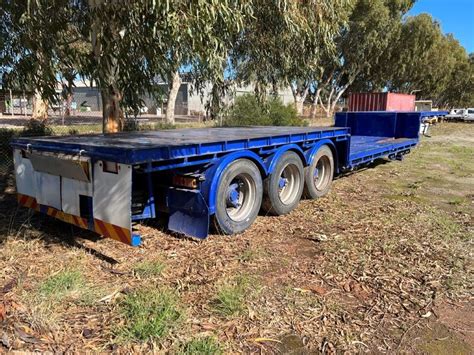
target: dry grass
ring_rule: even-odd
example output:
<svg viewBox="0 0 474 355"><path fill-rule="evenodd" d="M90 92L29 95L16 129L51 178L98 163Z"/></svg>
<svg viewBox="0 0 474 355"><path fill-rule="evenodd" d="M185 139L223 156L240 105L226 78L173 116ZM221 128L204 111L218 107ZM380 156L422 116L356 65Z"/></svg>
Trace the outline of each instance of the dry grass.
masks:
<svg viewBox="0 0 474 355"><path fill-rule="evenodd" d="M0 241L0 318L0 336L11 350L158 352L187 353L324 351L373 352L420 352L446 348L441 336L421 347L413 342L412 331L424 338L426 326L441 318L438 307L472 301L472 260L474 168L474 124L442 124L403 162L384 164L338 179L328 197L315 201L302 201L298 209L284 217L259 217L251 229L236 237L213 235L203 242L181 239L145 225L139 227L144 239L143 247L132 248L110 240L97 239L91 234L50 219L45 219L18 209L7 183L1 189L7 191L0 199ZM451 349L473 349L451 331L446 339ZM2 339L0 348L7 348Z"/></svg>

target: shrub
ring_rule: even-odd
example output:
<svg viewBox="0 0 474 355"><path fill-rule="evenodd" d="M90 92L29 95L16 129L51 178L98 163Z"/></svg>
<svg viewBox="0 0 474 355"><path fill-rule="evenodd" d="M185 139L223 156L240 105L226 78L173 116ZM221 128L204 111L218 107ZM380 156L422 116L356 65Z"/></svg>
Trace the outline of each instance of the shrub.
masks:
<svg viewBox="0 0 474 355"><path fill-rule="evenodd" d="M53 134L53 130L52 129L48 124L47 120L31 119L30 119L24 127L22 133L21 131L21 136L27 137L52 135Z"/></svg>
<svg viewBox="0 0 474 355"><path fill-rule="evenodd" d="M10 129L0 128L0 150L9 152L11 148L10 145L10 141L14 138L18 136L18 132L12 129Z"/></svg>
<svg viewBox="0 0 474 355"><path fill-rule="evenodd" d="M137 120L133 118L129 118L124 120L123 128L122 130L126 132L135 131L139 131L140 129L141 128L139 123L138 120Z"/></svg>
<svg viewBox="0 0 474 355"><path fill-rule="evenodd" d="M299 118L293 105L284 105L279 98L271 98L261 104L254 95L247 94L236 98L234 104L232 105L223 121L223 126L249 126L253 125L262 126L304 126L308 124L303 119Z"/></svg>
<svg viewBox="0 0 474 355"><path fill-rule="evenodd" d="M175 129L176 127L175 125L168 123L164 122L152 123L140 123L138 120L131 118L124 120L123 132L124 131L132 132L135 131L159 130Z"/></svg>

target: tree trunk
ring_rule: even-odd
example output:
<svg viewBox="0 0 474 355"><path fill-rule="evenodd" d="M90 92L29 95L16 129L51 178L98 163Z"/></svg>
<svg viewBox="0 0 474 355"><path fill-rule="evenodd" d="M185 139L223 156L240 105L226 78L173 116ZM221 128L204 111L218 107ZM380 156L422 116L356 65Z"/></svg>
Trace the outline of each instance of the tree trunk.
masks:
<svg viewBox="0 0 474 355"><path fill-rule="evenodd" d="M122 96L119 90L112 85L107 88L102 89L101 94L103 109L103 133L113 133L121 131L123 127L123 112L120 106L120 103Z"/></svg>
<svg viewBox="0 0 474 355"><path fill-rule="evenodd" d="M322 100L321 101L321 106L325 112L326 113L326 117L328 118L331 116L332 98L332 97L334 93L334 87L332 87L328 97L327 100L326 105L324 104Z"/></svg>
<svg viewBox="0 0 474 355"><path fill-rule="evenodd" d="M71 115L71 111L72 101L73 97L71 93L67 93L66 102L65 113L65 117L70 117Z"/></svg>
<svg viewBox="0 0 474 355"><path fill-rule="evenodd" d="M292 86L292 90L294 98L294 102L297 113L298 116L302 116L304 112L304 104L309 89L310 88L306 87L303 89L300 87L293 88Z"/></svg>
<svg viewBox="0 0 474 355"><path fill-rule="evenodd" d="M298 116L302 116L304 112L304 101L299 98L295 100L295 106L297 113Z"/></svg>
<svg viewBox="0 0 474 355"><path fill-rule="evenodd" d="M66 101L65 112L64 116L66 117L70 117L71 115L71 109L73 98L72 87L73 89L73 78L69 76L67 78L67 83L65 88L66 94Z"/></svg>
<svg viewBox="0 0 474 355"><path fill-rule="evenodd" d="M173 75L171 82L168 83L169 87L168 93L168 97L166 109L166 123L171 124L175 124L175 112L176 100L179 89L181 84L181 81L178 70Z"/></svg>
<svg viewBox="0 0 474 355"><path fill-rule="evenodd" d="M318 103L320 98L321 88L318 88L316 91L312 102L310 116L311 119L315 119L316 116Z"/></svg>
<svg viewBox="0 0 474 355"><path fill-rule="evenodd" d="M44 100L42 98L41 94L37 91L36 90L34 95L33 102L33 107L32 118L36 119L40 119L43 120L48 118L48 103Z"/></svg>
<svg viewBox="0 0 474 355"><path fill-rule="evenodd" d="M333 112L335 111L335 107L337 103L341 97L347 89L349 85L345 85L337 94L333 102L332 101L331 110Z"/></svg>
<svg viewBox="0 0 474 355"><path fill-rule="evenodd" d="M342 87L342 89L337 93L336 97L333 102L331 108L334 113L334 111L338 102L341 97L346 91L352 83L352 80Z"/></svg>

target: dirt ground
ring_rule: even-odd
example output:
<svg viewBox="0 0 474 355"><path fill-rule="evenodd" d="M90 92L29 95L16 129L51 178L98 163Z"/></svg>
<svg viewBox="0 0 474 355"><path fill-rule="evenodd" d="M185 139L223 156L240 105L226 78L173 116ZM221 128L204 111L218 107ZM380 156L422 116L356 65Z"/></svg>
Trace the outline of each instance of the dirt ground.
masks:
<svg viewBox="0 0 474 355"><path fill-rule="evenodd" d="M432 138L423 138L421 145L401 162L382 163L337 179L330 194L319 200L305 200L289 215L277 217L260 216L249 230L238 236L213 235L201 242L166 233L159 223L137 226L145 241L141 247L133 248L111 240L103 239L52 219L35 215L16 207L11 178L2 181L0 202L0 352L12 350L85 352L90 351L189 353L288 353L292 354L350 352L392 353L469 354L474 352L474 322L472 244L474 233L474 124L442 123L432 129Z"/></svg>

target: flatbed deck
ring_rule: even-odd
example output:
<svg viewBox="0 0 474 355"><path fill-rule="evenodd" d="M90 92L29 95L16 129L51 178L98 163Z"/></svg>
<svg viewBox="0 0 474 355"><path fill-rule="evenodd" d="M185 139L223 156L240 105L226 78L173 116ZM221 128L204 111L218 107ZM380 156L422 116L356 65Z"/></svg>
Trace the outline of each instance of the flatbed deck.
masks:
<svg viewBox="0 0 474 355"><path fill-rule="evenodd" d="M189 157L208 154L216 154L245 149L256 149L271 146L314 141L319 139L349 136L350 128L338 127L239 127L237 128L208 128L131 132L111 134L100 134L73 136L54 136L34 138L20 138L13 141L13 146L21 149L32 148L38 150L76 154L80 152L88 156L99 159L112 159L120 163L137 164L148 162Z"/></svg>

